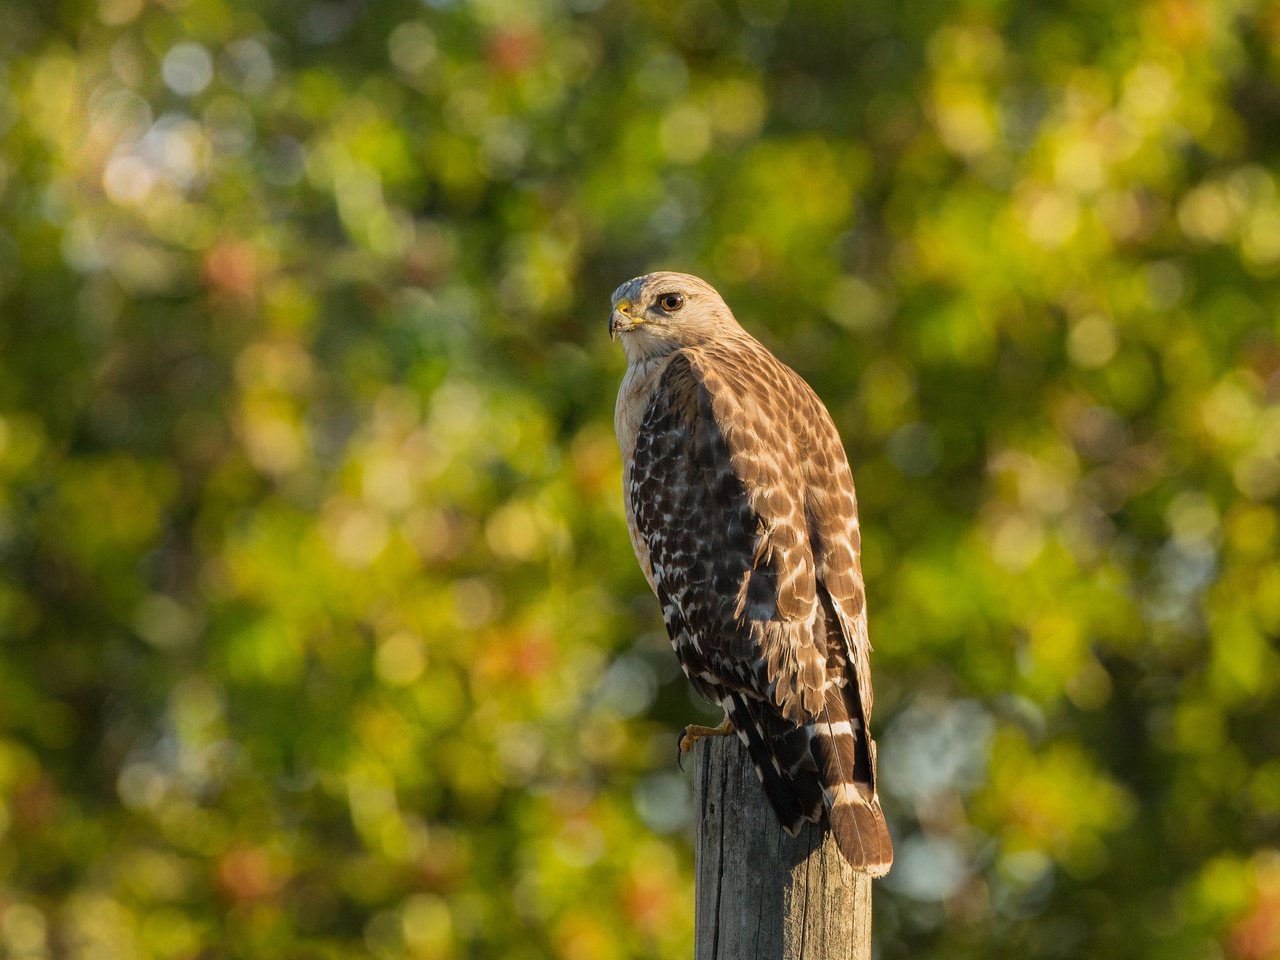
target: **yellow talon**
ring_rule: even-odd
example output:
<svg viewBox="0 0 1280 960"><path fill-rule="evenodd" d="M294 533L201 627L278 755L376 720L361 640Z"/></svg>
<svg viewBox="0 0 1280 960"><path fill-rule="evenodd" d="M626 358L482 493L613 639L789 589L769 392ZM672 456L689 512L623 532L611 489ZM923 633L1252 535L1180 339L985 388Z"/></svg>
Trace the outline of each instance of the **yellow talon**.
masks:
<svg viewBox="0 0 1280 960"><path fill-rule="evenodd" d="M682 729L678 743L678 759L682 759L684 754L690 750L698 739L705 737L730 735L736 732L730 719L727 715L717 727L709 727L701 725L688 725Z"/></svg>

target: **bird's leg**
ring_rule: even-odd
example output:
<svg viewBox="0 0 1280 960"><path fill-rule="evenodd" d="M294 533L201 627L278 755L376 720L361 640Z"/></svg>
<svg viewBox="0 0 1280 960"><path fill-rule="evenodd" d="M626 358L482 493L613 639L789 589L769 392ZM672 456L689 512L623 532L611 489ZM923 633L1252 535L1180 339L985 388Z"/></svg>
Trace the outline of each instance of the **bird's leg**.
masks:
<svg viewBox="0 0 1280 960"><path fill-rule="evenodd" d="M684 754L689 751L697 740L706 737L732 735L736 730L727 714L720 724L714 727L693 724L685 726L680 733L678 741L678 760L681 767Z"/></svg>

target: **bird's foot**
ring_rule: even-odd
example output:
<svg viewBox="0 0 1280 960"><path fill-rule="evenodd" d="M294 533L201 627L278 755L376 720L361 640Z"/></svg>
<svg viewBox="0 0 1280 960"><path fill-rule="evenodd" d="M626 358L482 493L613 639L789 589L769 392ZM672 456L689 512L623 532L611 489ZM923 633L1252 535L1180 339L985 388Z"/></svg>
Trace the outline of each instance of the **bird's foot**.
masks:
<svg viewBox="0 0 1280 960"><path fill-rule="evenodd" d="M678 740L678 764L682 770L683 756L691 749L698 739L706 737L731 735L736 732L731 720L727 715L717 727L709 727L701 725L688 725L681 730Z"/></svg>

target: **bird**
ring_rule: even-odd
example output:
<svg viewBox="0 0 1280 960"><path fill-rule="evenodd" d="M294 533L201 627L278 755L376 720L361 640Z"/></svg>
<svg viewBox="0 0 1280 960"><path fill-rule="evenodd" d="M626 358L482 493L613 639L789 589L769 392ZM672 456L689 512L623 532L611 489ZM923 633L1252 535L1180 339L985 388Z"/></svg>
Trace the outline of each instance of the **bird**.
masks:
<svg viewBox="0 0 1280 960"><path fill-rule="evenodd" d="M703 279L679 272L654 272L626 281L613 292L609 323L610 339L620 341L628 362L615 405L615 427L622 456L624 511L635 556L658 601L678 661L697 694L724 709L724 721L715 727L690 725L680 733L680 756L703 736L738 735L783 829L791 835L826 815L840 852L854 869L875 877L885 875L893 861L892 843L877 791L876 747L868 728L873 702L859 524L851 469L833 419L810 386L741 326L718 292Z"/></svg>

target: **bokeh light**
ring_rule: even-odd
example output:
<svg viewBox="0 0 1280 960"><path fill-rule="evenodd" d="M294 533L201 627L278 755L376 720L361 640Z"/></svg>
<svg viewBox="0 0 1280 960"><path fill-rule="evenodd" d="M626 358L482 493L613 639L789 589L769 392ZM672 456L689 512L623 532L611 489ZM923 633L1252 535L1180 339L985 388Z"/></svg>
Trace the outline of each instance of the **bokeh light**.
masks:
<svg viewBox="0 0 1280 960"><path fill-rule="evenodd" d="M1261 0L1158 0L1108 5L819 3L725 0L241 4L217 0L0 1L0 955L18 958L256 956L601 960L692 955L691 775L674 767L674 734L686 721L719 719L688 692L625 534L611 409L624 362L604 330L610 290L648 268L688 269L716 283L746 325L812 382L842 429L858 483L876 679L882 789L899 863L876 891L877 956L1280 958L1280 347L1280 14Z"/></svg>

